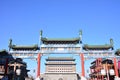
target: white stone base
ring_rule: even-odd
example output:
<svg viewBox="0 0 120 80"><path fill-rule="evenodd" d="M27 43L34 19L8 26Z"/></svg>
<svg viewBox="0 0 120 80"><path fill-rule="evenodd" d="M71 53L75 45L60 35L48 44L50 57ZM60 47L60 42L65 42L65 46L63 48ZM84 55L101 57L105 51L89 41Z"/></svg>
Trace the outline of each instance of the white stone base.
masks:
<svg viewBox="0 0 120 80"><path fill-rule="evenodd" d="M76 73L70 74L71 73L67 74L62 73L64 74L54 74L46 73L43 78L43 80L79 80L76 78L78 78Z"/></svg>

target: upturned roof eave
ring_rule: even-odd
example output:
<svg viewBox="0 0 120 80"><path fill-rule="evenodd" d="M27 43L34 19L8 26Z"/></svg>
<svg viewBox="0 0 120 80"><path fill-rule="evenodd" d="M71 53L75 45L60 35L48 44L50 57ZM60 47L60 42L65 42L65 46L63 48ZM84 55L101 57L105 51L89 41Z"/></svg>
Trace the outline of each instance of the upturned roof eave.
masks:
<svg viewBox="0 0 120 80"><path fill-rule="evenodd" d="M1 51L0 49L0 53L6 52L6 53L8 52L4 49L2 49Z"/></svg>
<svg viewBox="0 0 120 80"><path fill-rule="evenodd" d="M38 49L38 45L12 45L11 48L14 49Z"/></svg>
<svg viewBox="0 0 120 80"><path fill-rule="evenodd" d="M7 51L5 49L1 49L3 50L0 50L0 56L3 55L1 56L5 55L3 56L8 55L9 55Z"/></svg>
<svg viewBox="0 0 120 80"><path fill-rule="evenodd" d="M109 49L113 47L111 44L98 45L90 45L86 44L82 47L85 49Z"/></svg>
<svg viewBox="0 0 120 80"><path fill-rule="evenodd" d="M77 37L78 38L43 38L42 36L41 40L44 41L49 41L47 42L52 41L79 41L81 39Z"/></svg>
<svg viewBox="0 0 120 80"><path fill-rule="evenodd" d="M115 53L115 55L116 55L120 56L120 49L117 49Z"/></svg>

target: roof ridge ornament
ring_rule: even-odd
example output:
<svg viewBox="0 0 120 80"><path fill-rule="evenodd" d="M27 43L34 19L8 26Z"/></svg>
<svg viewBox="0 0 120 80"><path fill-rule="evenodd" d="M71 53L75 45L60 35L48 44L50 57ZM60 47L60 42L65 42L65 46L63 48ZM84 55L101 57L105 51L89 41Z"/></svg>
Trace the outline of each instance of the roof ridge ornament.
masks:
<svg viewBox="0 0 120 80"><path fill-rule="evenodd" d="M39 41L39 46L41 44L42 34L43 36L43 32L44 31L40 30L40 34Z"/></svg>
<svg viewBox="0 0 120 80"><path fill-rule="evenodd" d="M40 30L40 36L42 37L43 32L44 31Z"/></svg>
<svg viewBox="0 0 120 80"><path fill-rule="evenodd" d="M79 30L79 33L80 43L82 43L82 30Z"/></svg>
<svg viewBox="0 0 120 80"><path fill-rule="evenodd" d="M112 47L112 51L114 48L113 49L114 46L114 42L112 38L110 38L110 44Z"/></svg>
<svg viewBox="0 0 120 80"><path fill-rule="evenodd" d="M9 48L9 52L12 46L12 39L10 37L9 42L9 47L8 45Z"/></svg>
<svg viewBox="0 0 120 80"><path fill-rule="evenodd" d="M114 39L110 38L110 43L113 47L114 44L113 40Z"/></svg>

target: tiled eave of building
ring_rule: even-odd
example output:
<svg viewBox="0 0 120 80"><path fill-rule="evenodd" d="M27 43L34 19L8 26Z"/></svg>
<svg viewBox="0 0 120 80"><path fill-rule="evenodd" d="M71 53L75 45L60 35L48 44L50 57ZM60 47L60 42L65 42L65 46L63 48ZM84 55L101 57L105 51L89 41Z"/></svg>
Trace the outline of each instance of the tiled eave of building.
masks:
<svg viewBox="0 0 120 80"><path fill-rule="evenodd" d="M10 47L14 50L38 50L39 49L38 45L13 45Z"/></svg>
<svg viewBox="0 0 120 80"><path fill-rule="evenodd" d="M9 64L15 64L13 63L25 65L27 64L25 62L17 61L10 61Z"/></svg>
<svg viewBox="0 0 120 80"><path fill-rule="evenodd" d="M91 64L95 64L96 60L92 62L91 63Z"/></svg>
<svg viewBox="0 0 120 80"><path fill-rule="evenodd" d="M90 66L91 69L94 69L96 66L96 64L92 64L94 65Z"/></svg>
<svg viewBox="0 0 120 80"><path fill-rule="evenodd" d="M45 63L45 65L76 65L76 63Z"/></svg>
<svg viewBox="0 0 120 80"><path fill-rule="evenodd" d="M120 49L117 49L115 53L115 55L116 55L120 56Z"/></svg>
<svg viewBox="0 0 120 80"><path fill-rule="evenodd" d="M45 60L47 61L75 61L75 59L66 57L50 57Z"/></svg>
<svg viewBox="0 0 120 80"><path fill-rule="evenodd" d="M92 73L94 74L89 74L90 77L102 76L104 76L102 74L98 73Z"/></svg>
<svg viewBox="0 0 120 80"><path fill-rule="evenodd" d="M107 59L103 59L102 62L102 64L107 64L105 63L109 64L113 64L112 60Z"/></svg>
<svg viewBox="0 0 120 80"><path fill-rule="evenodd" d="M113 48L113 45L109 44L99 45L91 45L85 44L83 47L84 50L107 50Z"/></svg>
<svg viewBox="0 0 120 80"><path fill-rule="evenodd" d="M80 39L81 38L43 38L42 36L41 41L45 44L75 44L79 43Z"/></svg>
<svg viewBox="0 0 120 80"><path fill-rule="evenodd" d="M0 50L0 58L11 58L12 60L12 56L4 49L2 50Z"/></svg>

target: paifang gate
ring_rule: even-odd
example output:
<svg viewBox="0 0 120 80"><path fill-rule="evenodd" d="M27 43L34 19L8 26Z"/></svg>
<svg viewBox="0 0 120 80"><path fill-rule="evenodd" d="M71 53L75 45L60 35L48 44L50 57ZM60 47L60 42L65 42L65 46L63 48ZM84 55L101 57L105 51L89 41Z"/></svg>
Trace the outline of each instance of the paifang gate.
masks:
<svg viewBox="0 0 120 80"><path fill-rule="evenodd" d="M10 39L9 44L9 53L15 58L26 58L30 59L35 58L37 59L37 77L40 76L41 72L40 74L40 70L41 64L40 66L41 60L42 55L47 54L57 54L62 53L77 54L79 57L80 55L81 62L82 74L80 75L85 76L85 74L84 63L85 59L91 59L95 58L93 59L102 58L109 58L113 59L115 68L115 73L117 77L118 75L118 73L116 63L117 58L118 58L120 57L115 55L115 51L113 45L113 39L110 39L110 43L108 44L98 45L100 44L96 45L83 44L82 37L82 31L79 31L79 36L76 38L49 38L43 37L42 33L43 33L41 29L40 33L40 37L39 41L40 40L38 45L28 45L30 46L22 45L16 45L12 44L12 39Z"/></svg>

